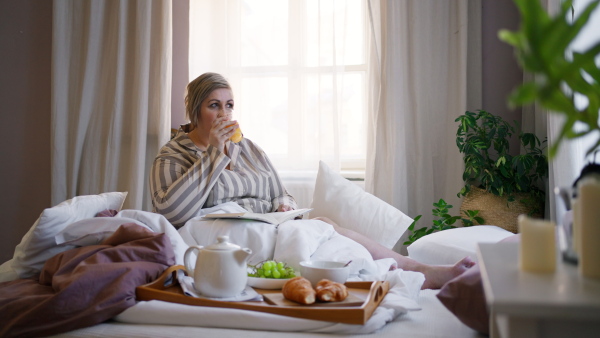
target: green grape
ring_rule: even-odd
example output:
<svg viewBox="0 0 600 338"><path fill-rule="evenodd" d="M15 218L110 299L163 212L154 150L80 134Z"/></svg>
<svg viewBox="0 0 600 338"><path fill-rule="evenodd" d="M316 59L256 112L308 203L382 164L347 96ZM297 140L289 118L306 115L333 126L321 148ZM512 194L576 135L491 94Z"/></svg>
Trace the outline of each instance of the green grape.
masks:
<svg viewBox="0 0 600 338"><path fill-rule="evenodd" d="M249 271L247 275L250 277L269 278L279 279L292 278L296 276L294 269L286 264L285 262L280 262L273 260L267 260L269 261L264 261L255 265L248 265Z"/></svg>

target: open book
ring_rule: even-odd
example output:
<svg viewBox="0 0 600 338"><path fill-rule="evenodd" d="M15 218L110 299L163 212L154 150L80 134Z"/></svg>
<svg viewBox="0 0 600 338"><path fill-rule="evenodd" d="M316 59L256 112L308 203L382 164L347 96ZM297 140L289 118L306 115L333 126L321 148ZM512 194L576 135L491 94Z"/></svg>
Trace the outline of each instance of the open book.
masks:
<svg viewBox="0 0 600 338"><path fill-rule="evenodd" d="M204 216L204 218L219 219L217 218L236 219L240 219L255 220L264 222L276 225L278 225L287 221L303 215L314 209L310 208L303 208L305 209L300 209L283 212L275 212L262 214L260 213L253 213L249 212L243 213L226 213L208 214Z"/></svg>

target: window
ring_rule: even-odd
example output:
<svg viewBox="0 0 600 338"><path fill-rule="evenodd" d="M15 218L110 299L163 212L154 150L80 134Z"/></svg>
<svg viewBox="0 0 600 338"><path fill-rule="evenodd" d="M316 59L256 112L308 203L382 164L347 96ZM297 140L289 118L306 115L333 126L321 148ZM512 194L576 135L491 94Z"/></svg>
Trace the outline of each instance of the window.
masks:
<svg viewBox="0 0 600 338"><path fill-rule="evenodd" d="M228 78L233 87L236 104L234 116L239 122L244 134L264 149L280 171L317 170L319 160L325 161L332 167L347 171L364 171L366 158L367 128L367 48L368 38L365 0L229 0L225 1L191 0L190 8L190 80L207 71L219 72Z"/></svg>

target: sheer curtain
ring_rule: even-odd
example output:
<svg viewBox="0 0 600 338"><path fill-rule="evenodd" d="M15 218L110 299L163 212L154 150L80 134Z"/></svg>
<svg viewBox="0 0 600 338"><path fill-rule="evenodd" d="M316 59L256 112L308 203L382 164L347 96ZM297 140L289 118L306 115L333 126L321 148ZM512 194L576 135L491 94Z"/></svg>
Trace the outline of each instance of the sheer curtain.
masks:
<svg viewBox="0 0 600 338"><path fill-rule="evenodd" d="M124 208L150 210L147 178L150 165L160 146L168 140L170 120L171 60L171 2L167 0L157 1L95 1L55 0L53 12L52 105L52 203L56 204L74 196L112 191L129 191Z"/></svg>
<svg viewBox="0 0 600 338"><path fill-rule="evenodd" d="M371 61L373 84L370 96L369 135L366 177L366 190L383 199L413 217L423 215L419 224L426 225L431 224L433 218L431 214L432 204L442 198L454 206L456 212L460 205L460 199L456 195L462 184L462 159L456 148L456 124L453 120L468 109L481 109L481 62L471 57L480 55L480 3L471 1L411 1L369 0L374 36L371 46Z"/></svg>

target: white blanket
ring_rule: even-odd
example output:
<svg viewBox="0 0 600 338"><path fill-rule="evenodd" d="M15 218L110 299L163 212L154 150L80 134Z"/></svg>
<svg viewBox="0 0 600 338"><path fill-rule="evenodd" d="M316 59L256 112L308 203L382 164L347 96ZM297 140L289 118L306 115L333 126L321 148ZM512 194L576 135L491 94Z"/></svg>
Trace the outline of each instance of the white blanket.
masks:
<svg viewBox="0 0 600 338"><path fill-rule="evenodd" d="M183 242L187 245L209 245L215 243L217 236L227 235L232 243L252 249L253 253L249 259L251 265L266 259L273 259L286 262L298 270L300 261L312 259L322 259L340 261L352 260L350 280L386 280L390 282L390 291L365 325L351 325L295 318L251 311L183 305L159 301L143 301L114 318L120 322L147 324L162 324L280 331L364 334L374 332L398 316L409 311L421 309L416 301L424 279L423 274L399 269L388 271L395 262L393 259L373 260L367 250L359 244L336 233L331 225L317 220L298 220L285 222L278 227L262 222L239 220L205 220L199 215L186 223L177 233L182 237L172 240L178 253L185 248L177 247ZM219 212L245 212L236 203L227 203L216 207L204 210L203 214ZM169 231L168 236L178 236Z"/></svg>

